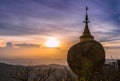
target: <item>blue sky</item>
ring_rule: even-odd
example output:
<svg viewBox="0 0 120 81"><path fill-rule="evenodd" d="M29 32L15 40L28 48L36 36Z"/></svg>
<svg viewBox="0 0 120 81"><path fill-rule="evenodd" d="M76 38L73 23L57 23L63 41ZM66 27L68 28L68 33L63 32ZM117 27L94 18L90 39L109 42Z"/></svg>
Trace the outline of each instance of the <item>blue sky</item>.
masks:
<svg viewBox="0 0 120 81"><path fill-rule="evenodd" d="M91 22L89 25L90 31L91 29L92 34L95 38L95 39L99 41L105 46L112 49L119 49L120 47L120 36L119 38L120 32L120 0L0 0L0 44L3 45L7 43L8 41L12 43L16 46L16 45L23 46L29 46L33 45L37 46L42 45L47 38L47 37L52 36L59 38L62 42L69 42L76 43L76 41L79 41L79 37L82 33L84 28L84 22L83 24L85 13L85 6L87 5L89 8L89 17Z"/></svg>

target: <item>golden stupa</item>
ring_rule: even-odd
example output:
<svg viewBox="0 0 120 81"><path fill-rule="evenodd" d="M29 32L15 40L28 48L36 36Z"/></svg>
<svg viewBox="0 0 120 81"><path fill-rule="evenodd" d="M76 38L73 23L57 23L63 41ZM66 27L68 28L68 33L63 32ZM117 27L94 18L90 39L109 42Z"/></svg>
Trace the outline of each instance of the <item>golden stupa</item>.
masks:
<svg viewBox="0 0 120 81"><path fill-rule="evenodd" d="M105 58L105 52L103 47L99 42L94 40L94 38L91 34L90 30L89 29L88 23L91 21L89 21L88 12L87 13L88 9L86 6L86 14L84 24L85 22L85 28L82 36L80 36L80 42L79 42L71 47L68 52L67 58L68 64L71 69L76 75L81 76L85 76L88 70L91 72L93 72L99 67L104 64Z"/></svg>

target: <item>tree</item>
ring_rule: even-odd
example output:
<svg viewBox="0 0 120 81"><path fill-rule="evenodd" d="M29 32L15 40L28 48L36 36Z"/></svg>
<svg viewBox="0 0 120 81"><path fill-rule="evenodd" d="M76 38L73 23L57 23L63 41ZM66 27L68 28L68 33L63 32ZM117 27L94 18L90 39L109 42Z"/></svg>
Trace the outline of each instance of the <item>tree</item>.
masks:
<svg viewBox="0 0 120 81"><path fill-rule="evenodd" d="M20 67L16 69L15 73L12 74L12 78L17 81L47 81L48 79L52 74L53 73L55 72L55 69L51 68L43 68L39 67L38 69L38 67L24 66L25 67Z"/></svg>
<svg viewBox="0 0 120 81"><path fill-rule="evenodd" d="M12 74L12 78L18 81L29 81L31 74L31 73L34 69L34 67L26 66L22 66L24 67L20 67L16 68L16 69L15 73Z"/></svg>
<svg viewBox="0 0 120 81"><path fill-rule="evenodd" d="M65 69L60 70L53 74L54 80L55 81L76 81L75 78L74 74L67 68L63 68Z"/></svg>
<svg viewBox="0 0 120 81"><path fill-rule="evenodd" d="M36 70L33 80L34 81L47 81L51 75L55 72L55 69L51 68L40 68L39 66L38 70Z"/></svg>

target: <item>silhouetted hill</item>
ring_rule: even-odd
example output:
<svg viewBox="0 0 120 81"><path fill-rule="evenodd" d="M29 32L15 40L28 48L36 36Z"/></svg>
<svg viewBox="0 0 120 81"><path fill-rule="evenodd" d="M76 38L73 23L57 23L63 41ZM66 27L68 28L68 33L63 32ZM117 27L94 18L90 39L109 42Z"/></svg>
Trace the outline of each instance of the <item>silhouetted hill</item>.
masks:
<svg viewBox="0 0 120 81"><path fill-rule="evenodd" d="M13 65L2 63L0 63L0 81L13 81L11 77L11 75L15 70L17 67L22 67L24 66L17 65Z"/></svg>
<svg viewBox="0 0 120 81"><path fill-rule="evenodd" d="M76 81L75 79L77 78L76 75L75 76L73 72L71 72L71 71L67 66L56 64L44 65L28 66L18 65L14 65L2 63L0 63L0 81L20 81L19 80L12 79L14 78L10 78L14 76L12 75L15 75L16 71L18 75L17 76L19 75L23 77L23 79L25 75L26 76L25 72L26 73L29 75L30 74L29 79L30 80L25 80L24 81L63 81L64 78L64 81L68 81L68 79L73 79L70 81ZM120 72L120 60L113 62L111 60L107 60L109 61L105 62L109 64L105 64L102 68L102 70L100 70L96 73L98 74L93 75L95 74L91 75L97 77L95 78L91 78L94 79L90 81L101 81L99 80L106 81L120 81L120 76L119 78ZM34 78L42 78L42 79L43 80L34 80ZM28 71L30 70L30 73ZM43 77L45 78L43 79L42 76ZM101 74L102 71L102 76ZM23 80L20 80L21 81L23 81ZM47 80L44 80L45 79Z"/></svg>
<svg viewBox="0 0 120 81"><path fill-rule="evenodd" d="M18 65L12 65L10 64L0 63L0 81L15 81L11 78L13 73L15 73L16 69L19 68L25 67L26 66ZM39 67L43 68L47 67L54 68L62 69L66 67L66 66L55 64L52 64L48 65L43 65L31 66L34 67Z"/></svg>

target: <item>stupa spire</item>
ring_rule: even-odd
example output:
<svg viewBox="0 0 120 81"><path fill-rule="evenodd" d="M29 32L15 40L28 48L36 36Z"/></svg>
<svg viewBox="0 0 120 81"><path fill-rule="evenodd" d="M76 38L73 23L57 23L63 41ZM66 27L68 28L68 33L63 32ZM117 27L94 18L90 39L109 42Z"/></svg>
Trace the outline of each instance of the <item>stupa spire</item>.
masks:
<svg viewBox="0 0 120 81"><path fill-rule="evenodd" d="M86 5L86 13L85 20L83 22L85 23L85 27L84 32L89 33L90 33L88 25L88 23L90 23L88 15L88 7Z"/></svg>
<svg viewBox="0 0 120 81"><path fill-rule="evenodd" d="M86 5L86 13L84 22L85 24L85 28L83 34L80 38L81 43L82 42L92 40L95 38L91 35L89 28L88 23L90 23L88 15L88 7Z"/></svg>
<svg viewBox="0 0 120 81"><path fill-rule="evenodd" d="M88 7L86 5L86 14L84 23L88 24L90 21L89 22L88 11Z"/></svg>

